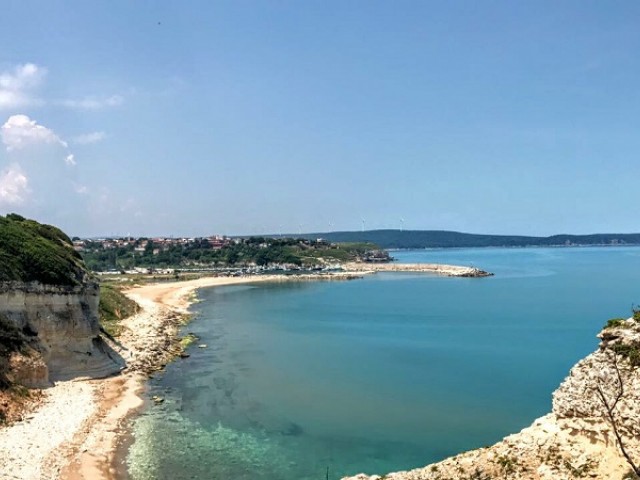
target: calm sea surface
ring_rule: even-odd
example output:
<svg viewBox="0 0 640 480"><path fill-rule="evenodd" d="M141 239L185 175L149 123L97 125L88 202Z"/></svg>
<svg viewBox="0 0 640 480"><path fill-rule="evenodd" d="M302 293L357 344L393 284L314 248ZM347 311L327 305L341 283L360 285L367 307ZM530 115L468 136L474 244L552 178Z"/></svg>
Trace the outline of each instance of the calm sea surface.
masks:
<svg viewBox="0 0 640 480"><path fill-rule="evenodd" d="M200 292L201 302L193 307L198 316L184 331L196 333L207 348L190 347L191 358L174 362L151 382L148 394L165 397L163 405L147 407L132 423L134 439L126 459L130 477L135 480L169 479L325 480L328 466L330 479L360 472L381 473L421 466L461 451L488 445L518 430L551 409L551 394L575 362L596 348L598 330L610 317L629 316L632 303L640 303L640 247L592 248L468 249L392 252L401 262L433 262L472 265L494 272L496 277L476 279L448 278L411 274L382 274L347 282L314 282L205 289Z"/></svg>

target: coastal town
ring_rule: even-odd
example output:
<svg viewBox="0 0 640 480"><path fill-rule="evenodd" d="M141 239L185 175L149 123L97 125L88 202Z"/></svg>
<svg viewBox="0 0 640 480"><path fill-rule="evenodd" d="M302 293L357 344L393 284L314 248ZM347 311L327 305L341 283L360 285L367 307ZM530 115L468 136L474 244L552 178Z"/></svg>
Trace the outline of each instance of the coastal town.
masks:
<svg viewBox="0 0 640 480"><path fill-rule="evenodd" d="M172 237L136 238L129 236L125 237L103 238L92 238L82 239L78 237L73 238L73 246L76 251L81 252L99 247L106 250L132 247L135 252L142 253L146 250L148 245L152 244L154 247L152 251L155 255L172 247L199 244L206 241L212 249L216 250L232 244L240 243L241 239L218 235L214 235L207 237Z"/></svg>
<svg viewBox="0 0 640 480"><path fill-rule="evenodd" d="M214 235L207 237L104 238L100 239L73 239L73 248L83 257L89 268L98 273L172 273L176 271L253 273L269 271L330 271L340 269L344 262L371 263L387 263L393 260L388 252L370 243L332 243L323 239L256 237L231 237Z"/></svg>

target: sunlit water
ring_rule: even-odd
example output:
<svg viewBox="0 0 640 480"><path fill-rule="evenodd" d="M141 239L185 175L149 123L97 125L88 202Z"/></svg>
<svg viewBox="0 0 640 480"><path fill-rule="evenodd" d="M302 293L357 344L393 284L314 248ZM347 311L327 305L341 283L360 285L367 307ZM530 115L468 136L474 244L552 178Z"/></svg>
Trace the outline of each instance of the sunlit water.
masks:
<svg viewBox="0 0 640 480"><path fill-rule="evenodd" d="M184 331L196 333L207 348L190 347L191 358L174 362L151 382L148 394L166 398L162 405L148 407L132 424L134 439L126 458L131 479L259 479L281 480L326 479L327 467L331 479L360 472L380 473L425 465L461 451L488 445L519 429L550 410L552 392L567 374L570 366L597 346L596 333L608 318L628 315L633 302L640 302L640 248L474 249L392 252L400 261L469 264L495 272L495 277L478 279L446 278L412 274L382 274L347 282L313 282L206 289L200 292L201 303L194 306L198 316Z"/></svg>

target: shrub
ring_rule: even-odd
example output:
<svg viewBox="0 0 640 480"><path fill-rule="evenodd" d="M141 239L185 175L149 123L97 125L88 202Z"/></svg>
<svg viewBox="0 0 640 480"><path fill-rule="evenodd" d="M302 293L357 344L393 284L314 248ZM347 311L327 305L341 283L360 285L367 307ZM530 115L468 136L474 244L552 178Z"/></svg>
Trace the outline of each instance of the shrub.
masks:
<svg viewBox="0 0 640 480"><path fill-rule="evenodd" d="M605 326L605 328L611 328L620 327L625 325L625 319L623 318L613 318L609 320L608 320Z"/></svg>
<svg viewBox="0 0 640 480"><path fill-rule="evenodd" d="M114 337L118 336L121 332L121 328L120 321L137 313L139 309L138 304L124 295L119 289L109 285L102 285L100 290L99 313L100 322L104 330L110 335Z"/></svg>
<svg viewBox="0 0 640 480"><path fill-rule="evenodd" d="M632 367L636 367L640 366L640 347L636 344L626 344L618 343L620 344L615 344L610 347L612 351L621 356L627 359Z"/></svg>

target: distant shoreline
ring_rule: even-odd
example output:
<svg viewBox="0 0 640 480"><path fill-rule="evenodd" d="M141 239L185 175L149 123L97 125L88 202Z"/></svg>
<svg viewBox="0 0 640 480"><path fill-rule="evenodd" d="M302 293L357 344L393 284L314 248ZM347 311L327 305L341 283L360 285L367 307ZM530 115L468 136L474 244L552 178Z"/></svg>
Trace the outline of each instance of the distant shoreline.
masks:
<svg viewBox="0 0 640 480"><path fill-rule="evenodd" d="M640 233L603 233L574 235L570 234L558 234L547 236L521 235L485 234L466 233L446 230L412 230L383 229L363 231L342 231L305 234L301 237L307 239L320 238L333 243L366 242L374 244L383 249L465 248L506 247L550 247L573 246L640 246Z"/></svg>
<svg viewBox="0 0 640 480"><path fill-rule="evenodd" d="M435 251L450 250L473 249L521 249L556 248L610 248L631 247L633 248L640 247L640 243L631 243L627 244L579 244L565 245L561 244L549 245L498 245L476 246L453 246L431 247L407 247L385 248L386 251L393 252L418 251Z"/></svg>

